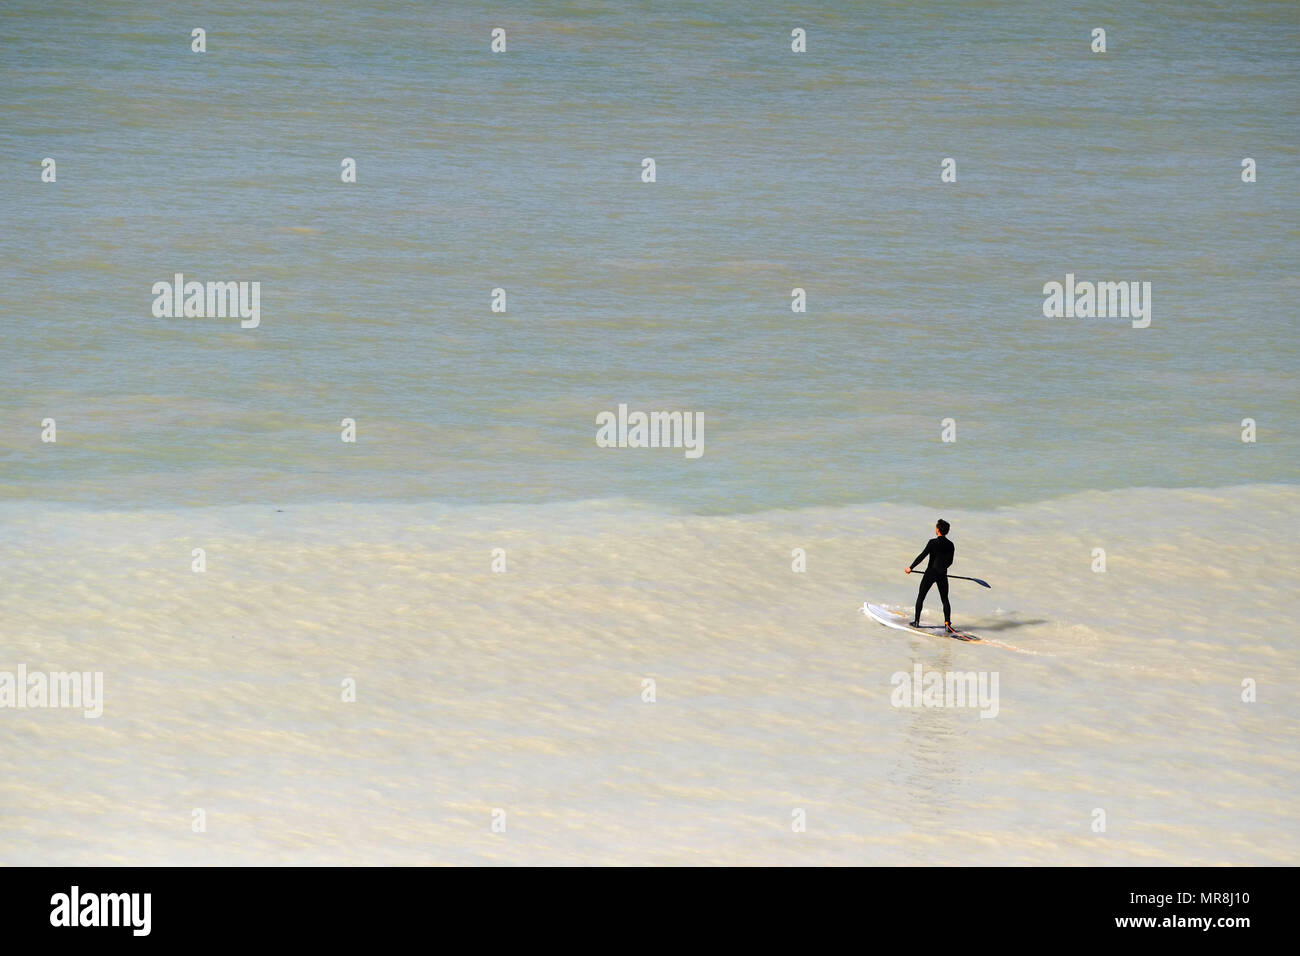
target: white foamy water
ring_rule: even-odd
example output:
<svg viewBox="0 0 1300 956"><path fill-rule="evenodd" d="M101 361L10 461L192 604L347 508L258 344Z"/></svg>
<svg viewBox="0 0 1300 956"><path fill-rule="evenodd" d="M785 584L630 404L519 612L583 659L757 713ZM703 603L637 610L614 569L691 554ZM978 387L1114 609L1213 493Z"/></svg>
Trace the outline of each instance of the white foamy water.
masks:
<svg viewBox="0 0 1300 956"><path fill-rule="evenodd" d="M15 771L0 778L0 843L3 863L1297 863L1297 663L1287 619L1300 577L1283 531L1300 520L1300 494L1285 485L1208 490L1132 490L1084 494L996 511L947 513L959 556L952 571L989 578L993 591L953 581L954 621L1014 649L908 635L878 626L859 613L863 599L908 605L917 581L900 573L924 542L934 508L882 505L712 517L675 515L623 502L461 508L427 505L237 507L125 513L5 506L0 531L6 638L0 669L104 671L105 713L96 721L68 711L0 711L0 741ZM998 673L999 712L891 707L892 674L931 669ZM1091 572L1092 547L1107 549L1107 572ZM207 573L190 571L193 547L206 549ZM808 552L807 573L790 571L794 547ZM790 832L793 809L807 811L807 833ZM494 808L506 810L506 834L489 831ZM206 810L207 833L190 832L193 809ZM1258 682L1258 702L1241 702L1244 678ZM1093 809L1106 810L1107 833L1090 831ZM495 547L506 549L507 572L490 572ZM642 679L656 680L657 702L641 702ZM343 679L356 680L357 702L341 702Z"/></svg>
<svg viewBox="0 0 1300 956"><path fill-rule="evenodd" d="M513 4L247 0L199 11L190 4L8 0L0 11L0 581L0 670L104 672L104 715L0 708L0 863L1236 863L1297 862L1297 654L1289 626L1296 589L1297 239L1300 20L1292 3L821 3L796 10L732 0ZM955 622L989 638L978 646L890 631L862 617L864 600L909 606L917 581L901 575L941 514L953 522L959 572L989 578L993 591L954 581ZM705 454L596 447L596 415L622 406L702 415ZM1043 317L1043 286L1069 276L1151 284L1152 322ZM914 668L996 672L999 712L891 707L891 676ZM152 287L180 273L195 281L259 282L260 325L154 314ZM500 16L510 52L491 54L488 32ZM807 53L789 52L793 26L808 29ZM1088 49L1096 25L1109 30L1104 56ZM208 30L207 53L190 52L192 28ZM807 549L808 572L791 573L791 549ZM491 573L491 549L505 548L508 572ZM657 182L641 183L642 158L657 159Z"/></svg>

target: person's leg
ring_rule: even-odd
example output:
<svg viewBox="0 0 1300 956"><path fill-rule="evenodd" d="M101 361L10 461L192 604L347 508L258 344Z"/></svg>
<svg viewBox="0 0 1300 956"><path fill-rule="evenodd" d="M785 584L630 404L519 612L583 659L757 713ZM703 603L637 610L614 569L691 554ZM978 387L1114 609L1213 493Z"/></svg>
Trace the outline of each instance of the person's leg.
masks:
<svg viewBox="0 0 1300 956"><path fill-rule="evenodd" d="M951 622L951 612L948 595L948 582L946 574L937 578L936 582L938 590L942 603L945 623Z"/></svg>
<svg viewBox="0 0 1300 956"><path fill-rule="evenodd" d="M925 598L928 591L932 583L932 579L927 575L923 575L921 583L919 587L913 622L919 622Z"/></svg>

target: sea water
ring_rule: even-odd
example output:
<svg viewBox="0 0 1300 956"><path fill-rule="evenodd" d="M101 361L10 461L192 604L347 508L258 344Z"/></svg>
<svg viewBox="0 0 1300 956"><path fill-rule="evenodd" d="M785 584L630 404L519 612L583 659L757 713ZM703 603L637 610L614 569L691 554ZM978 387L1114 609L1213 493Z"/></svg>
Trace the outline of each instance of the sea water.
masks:
<svg viewBox="0 0 1300 956"><path fill-rule="evenodd" d="M103 672L104 713L0 708L0 739L22 771L0 780L3 862L1051 862L1192 863L1297 862L1296 653L1287 625L1296 588L1295 278L1300 17L1284 5L824 4L798 12L738 3L359 4L245 3L209 12L170 2L63 8L16 0L0 11L0 322L0 670ZM966 645L886 631L859 613L864 599L910 607L917 579L901 576L940 516L953 522L957 572L989 579L992 591L953 581L954 620L1002 645ZM892 675L925 670L998 672L999 714L891 705ZM155 316L153 286L179 273L192 280L260 283L260 319ZM597 417L621 406L701 416L705 451L598 446ZM1151 283L1149 328L1118 318L1045 317L1045 284L1078 281ZM790 52L794 27L807 30L808 52ZM492 28L506 29L507 52L490 52Z"/></svg>

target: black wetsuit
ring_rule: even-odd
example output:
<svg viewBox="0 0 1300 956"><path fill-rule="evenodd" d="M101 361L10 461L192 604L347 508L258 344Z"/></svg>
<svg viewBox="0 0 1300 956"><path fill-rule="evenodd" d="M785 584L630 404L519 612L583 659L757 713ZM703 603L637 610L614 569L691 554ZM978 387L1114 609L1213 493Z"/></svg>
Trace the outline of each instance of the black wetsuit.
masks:
<svg viewBox="0 0 1300 956"><path fill-rule="evenodd" d="M948 595L948 586L947 571L953 560L955 548L951 541L945 536L936 535L910 565L913 569L927 554L929 558L918 593L915 611L914 620L919 621L926 594L932 585L937 585L943 608L945 622L951 621L951 616Z"/></svg>

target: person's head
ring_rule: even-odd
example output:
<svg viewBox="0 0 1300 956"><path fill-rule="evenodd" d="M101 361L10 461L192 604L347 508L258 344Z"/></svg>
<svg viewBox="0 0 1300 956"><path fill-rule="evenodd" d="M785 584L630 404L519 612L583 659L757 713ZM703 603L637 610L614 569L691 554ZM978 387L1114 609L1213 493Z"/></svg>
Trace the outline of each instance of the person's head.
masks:
<svg viewBox="0 0 1300 956"><path fill-rule="evenodd" d="M950 528L950 523L942 519L938 519L936 525L936 531L938 535L946 536Z"/></svg>

